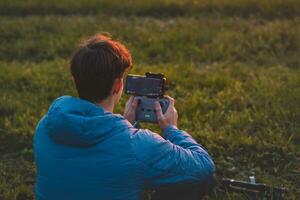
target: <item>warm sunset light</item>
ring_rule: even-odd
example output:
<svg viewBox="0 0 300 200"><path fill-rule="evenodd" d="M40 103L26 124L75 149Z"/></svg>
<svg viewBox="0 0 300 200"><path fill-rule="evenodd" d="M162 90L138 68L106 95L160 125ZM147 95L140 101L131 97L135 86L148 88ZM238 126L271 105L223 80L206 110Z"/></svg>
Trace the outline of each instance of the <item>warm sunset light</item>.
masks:
<svg viewBox="0 0 300 200"><path fill-rule="evenodd" d="M0 0L0 200L230 200L282 200L287 199L298 200L300 196L300 0L85 0Z"/></svg>

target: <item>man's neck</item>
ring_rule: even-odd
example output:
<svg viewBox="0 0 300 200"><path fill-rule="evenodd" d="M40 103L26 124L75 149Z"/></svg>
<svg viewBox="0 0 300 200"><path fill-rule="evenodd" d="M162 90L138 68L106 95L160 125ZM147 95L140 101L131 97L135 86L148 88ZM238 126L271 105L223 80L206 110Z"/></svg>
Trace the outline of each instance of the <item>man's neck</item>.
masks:
<svg viewBox="0 0 300 200"><path fill-rule="evenodd" d="M98 103L97 104L104 108L106 111L113 112L114 108L114 105L112 99L106 99Z"/></svg>

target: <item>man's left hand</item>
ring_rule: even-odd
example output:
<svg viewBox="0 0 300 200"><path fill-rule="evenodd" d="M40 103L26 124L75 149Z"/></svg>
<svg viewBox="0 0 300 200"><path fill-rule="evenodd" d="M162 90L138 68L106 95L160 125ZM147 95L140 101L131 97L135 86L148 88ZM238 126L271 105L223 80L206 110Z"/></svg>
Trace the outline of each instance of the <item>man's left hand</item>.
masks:
<svg viewBox="0 0 300 200"><path fill-rule="evenodd" d="M125 119L127 119L132 125L135 121L136 109L138 102L136 98L133 97L135 96L131 96L129 100L127 101L125 106L124 115L123 115Z"/></svg>

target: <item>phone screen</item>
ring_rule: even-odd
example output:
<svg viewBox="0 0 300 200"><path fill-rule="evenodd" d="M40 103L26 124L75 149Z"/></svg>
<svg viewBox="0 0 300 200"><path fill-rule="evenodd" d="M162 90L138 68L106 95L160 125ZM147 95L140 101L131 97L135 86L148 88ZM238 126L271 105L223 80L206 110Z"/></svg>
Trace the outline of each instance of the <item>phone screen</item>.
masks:
<svg viewBox="0 0 300 200"><path fill-rule="evenodd" d="M159 79L146 77L142 76L128 75L126 79L125 92L126 94L144 96L159 96L163 95L163 80Z"/></svg>

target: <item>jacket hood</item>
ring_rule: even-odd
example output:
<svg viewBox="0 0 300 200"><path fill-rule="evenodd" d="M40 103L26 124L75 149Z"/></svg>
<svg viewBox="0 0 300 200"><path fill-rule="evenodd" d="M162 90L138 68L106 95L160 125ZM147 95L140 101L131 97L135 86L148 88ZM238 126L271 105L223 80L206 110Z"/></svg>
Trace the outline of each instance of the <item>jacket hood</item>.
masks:
<svg viewBox="0 0 300 200"><path fill-rule="evenodd" d="M49 137L55 141L55 142L75 146L90 146L105 140L110 137L133 126L122 116L105 111L102 107L85 100L69 96L62 96L54 101L50 107L45 117L45 121L46 131Z"/></svg>

